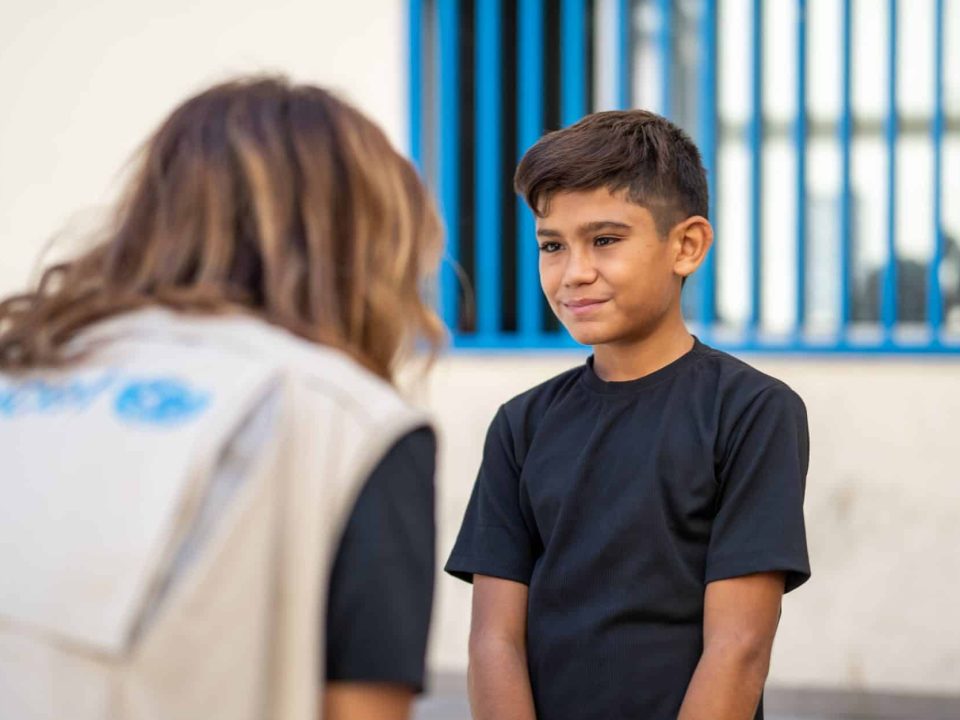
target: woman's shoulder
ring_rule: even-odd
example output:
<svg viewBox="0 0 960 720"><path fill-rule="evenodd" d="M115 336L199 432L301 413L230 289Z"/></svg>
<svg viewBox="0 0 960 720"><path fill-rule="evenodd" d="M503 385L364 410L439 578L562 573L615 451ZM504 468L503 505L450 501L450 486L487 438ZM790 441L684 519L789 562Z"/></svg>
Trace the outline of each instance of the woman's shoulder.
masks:
<svg viewBox="0 0 960 720"><path fill-rule="evenodd" d="M246 361L267 367L294 387L294 391L302 397L325 397L350 407L363 408L366 413L391 414L412 412L410 406L392 385L369 370L345 352L335 348L308 341L281 327L253 315L238 312L226 314L189 314L156 307L135 311L103 321L89 328L78 340L89 346L131 346L139 348L162 346L188 359L192 355L205 364L216 363L216 356Z"/></svg>

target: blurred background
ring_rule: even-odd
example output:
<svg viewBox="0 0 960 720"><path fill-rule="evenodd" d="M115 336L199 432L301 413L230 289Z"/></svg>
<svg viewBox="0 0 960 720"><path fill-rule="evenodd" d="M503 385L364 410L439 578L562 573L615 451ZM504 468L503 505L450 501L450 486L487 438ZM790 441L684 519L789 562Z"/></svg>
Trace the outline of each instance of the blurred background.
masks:
<svg viewBox="0 0 960 720"><path fill-rule="evenodd" d="M332 88L370 114L415 161L439 197L448 230L448 254L437 291L440 310L451 331L451 348L426 380L411 382L411 392L435 413L441 436L439 492L440 563L451 547L474 480L486 427L502 401L582 361L586 354L558 326L539 294L531 213L512 194L512 171L519 157L544 131L561 127L594 110L640 106L663 113L687 129L701 148L710 177L716 242L711 259L684 291L684 310L698 336L789 382L807 402L812 432L806 509L813 580L786 599L772 664L767 705L772 718L960 718L960 202L960 0L356 0L347 4L330 0L168 0L164 4L110 0L0 4L0 295L25 287L50 241L58 241L46 258L59 257L98 222L121 184L126 160L168 111L188 94L237 73L278 72ZM418 718L463 720L470 586L440 577L430 650L433 686L418 708Z"/></svg>

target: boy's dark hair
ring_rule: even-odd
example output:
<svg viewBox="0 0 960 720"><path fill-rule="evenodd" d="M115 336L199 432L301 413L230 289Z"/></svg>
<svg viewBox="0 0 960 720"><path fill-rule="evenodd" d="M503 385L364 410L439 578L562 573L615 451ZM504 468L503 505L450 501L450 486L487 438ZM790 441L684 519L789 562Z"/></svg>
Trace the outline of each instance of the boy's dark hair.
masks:
<svg viewBox="0 0 960 720"><path fill-rule="evenodd" d="M590 190L605 187L612 192L627 190L627 199L650 210L660 234L665 235L674 224L692 215L708 216L708 185L700 154L690 137L680 128L661 116L644 110L598 112L587 116L569 127L546 134L526 152L517 169L514 181L515 189L539 216L545 214L551 197L557 192Z"/></svg>

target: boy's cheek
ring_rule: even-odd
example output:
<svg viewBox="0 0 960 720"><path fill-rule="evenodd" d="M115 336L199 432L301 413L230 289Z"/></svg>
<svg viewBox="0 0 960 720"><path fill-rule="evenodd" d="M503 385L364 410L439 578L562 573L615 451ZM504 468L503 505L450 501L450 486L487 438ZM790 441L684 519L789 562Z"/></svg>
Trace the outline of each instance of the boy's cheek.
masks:
<svg viewBox="0 0 960 720"><path fill-rule="evenodd" d="M544 267L541 263L540 274L540 282L541 290L551 306L555 309L555 298L556 290L559 284L554 272L549 268Z"/></svg>

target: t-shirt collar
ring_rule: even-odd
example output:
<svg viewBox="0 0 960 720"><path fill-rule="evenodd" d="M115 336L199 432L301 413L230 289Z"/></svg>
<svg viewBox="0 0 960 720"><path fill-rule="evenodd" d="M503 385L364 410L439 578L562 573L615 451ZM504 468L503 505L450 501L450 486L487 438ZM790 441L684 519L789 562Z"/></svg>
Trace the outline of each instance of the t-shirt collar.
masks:
<svg viewBox="0 0 960 720"><path fill-rule="evenodd" d="M605 381L598 376L594 368L594 355L588 356L582 379L585 385L592 391L609 395L615 395L630 394L642 389L658 384L670 378L697 359L708 348L694 335L694 344L691 350L665 366L651 373L636 379L624 381Z"/></svg>

